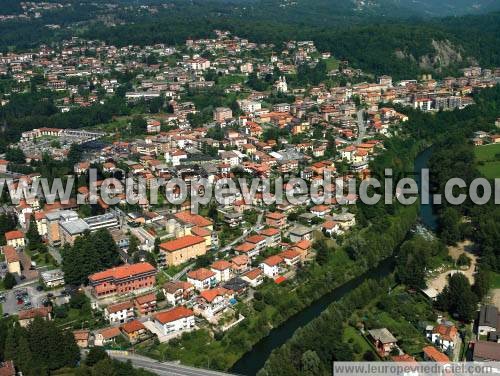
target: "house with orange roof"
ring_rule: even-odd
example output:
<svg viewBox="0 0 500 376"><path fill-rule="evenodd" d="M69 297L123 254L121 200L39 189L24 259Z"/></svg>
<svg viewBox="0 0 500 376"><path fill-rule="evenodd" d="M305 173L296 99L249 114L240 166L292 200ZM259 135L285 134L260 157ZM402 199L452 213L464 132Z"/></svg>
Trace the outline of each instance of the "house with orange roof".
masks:
<svg viewBox="0 0 500 376"><path fill-rule="evenodd" d="M207 250L206 241L204 237L193 235L187 235L182 237L159 244L160 254L159 263L163 265L174 266L182 264L197 257L205 254Z"/></svg>
<svg viewBox="0 0 500 376"><path fill-rule="evenodd" d="M267 245L266 237L262 235L258 234L254 234L256 235L250 235L244 240L248 243L254 244L257 251L259 253L265 249Z"/></svg>
<svg viewBox="0 0 500 376"><path fill-rule="evenodd" d="M205 268L198 268L200 269L193 270L187 273L187 282L191 283L195 288L196 290L201 291L209 289L215 286L217 283L216 273L212 271Z"/></svg>
<svg viewBox="0 0 500 376"><path fill-rule="evenodd" d="M156 295L155 293L149 293L144 295L138 296L134 298L134 304L135 308L139 313L141 315L148 315L155 311L157 306L157 302Z"/></svg>
<svg viewBox="0 0 500 376"><path fill-rule="evenodd" d="M278 245L281 241L281 231L276 228L270 227L260 231L259 234L264 237L265 237L266 241L266 247L274 247Z"/></svg>
<svg viewBox="0 0 500 376"><path fill-rule="evenodd" d="M27 327L37 316L45 320L52 320L52 306L47 307L41 307L24 310L19 311L18 316L18 320L21 327Z"/></svg>
<svg viewBox="0 0 500 376"><path fill-rule="evenodd" d="M171 334L189 330L195 327L195 317L193 311L183 306L179 306L166 311L156 313L153 317L154 322L164 335L171 335Z"/></svg>
<svg viewBox="0 0 500 376"><path fill-rule="evenodd" d="M132 264L126 264L121 266L108 269L101 272L95 273L89 276L89 283L94 296L101 298L116 294L124 294L131 293L152 288L156 281L156 269L150 264L146 262Z"/></svg>
<svg viewBox="0 0 500 376"><path fill-rule="evenodd" d="M434 345L438 347L441 351L446 352L455 348L458 337L458 330L455 325L444 323L436 325L432 330L427 330L427 337Z"/></svg>
<svg viewBox="0 0 500 376"><path fill-rule="evenodd" d="M9 231L5 233L6 244L10 246L15 248L24 247L26 243L25 244L25 239L24 235L21 231L17 230L12 230L14 231Z"/></svg>
<svg viewBox="0 0 500 376"><path fill-rule="evenodd" d="M205 318L210 321L214 321L215 317L214 316L226 308L230 305L230 301L234 296L233 290L229 290L222 287L215 288L203 291L200 294L197 298L194 308L195 313L202 315Z"/></svg>
<svg viewBox="0 0 500 376"><path fill-rule="evenodd" d="M119 327L109 327L111 328L106 328L99 331L95 334L94 345L97 346L106 346L106 345L114 343L116 339L120 336L121 336L121 332Z"/></svg>
<svg viewBox="0 0 500 376"><path fill-rule="evenodd" d="M14 247L10 246L4 246L3 249L3 253L7 264L7 268L8 272L12 274L16 274L21 277L21 268L20 259L19 255Z"/></svg>
<svg viewBox="0 0 500 376"><path fill-rule="evenodd" d="M120 329L121 331L124 335L131 343L135 343L136 342L143 336L147 333L147 330L143 323L137 320L133 320L121 325Z"/></svg>
<svg viewBox="0 0 500 376"><path fill-rule="evenodd" d="M438 350L434 347L429 345L423 348L423 356L424 360L442 363L449 363L450 359L444 354Z"/></svg>
<svg viewBox="0 0 500 376"><path fill-rule="evenodd" d="M230 260L233 273L238 274L242 273L248 270L249 261L249 257L245 254L241 254L234 257Z"/></svg>
<svg viewBox="0 0 500 376"><path fill-rule="evenodd" d="M231 279L232 277L232 273L231 264L229 261L223 260L218 260L211 264L210 269L210 270L216 274L216 278L218 282L225 282Z"/></svg>
<svg viewBox="0 0 500 376"><path fill-rule="evenodd" d="M7 168L9 163L9 161L2 159L0 159L0 173L5 173L7 172Z"/></svg>
<svg viewBox="0 0 500 376"><path fill-rule="evenodd" d="M191 298L194 294L194 287L191 283L184 281L168 281L163 286L163 292L168 303L174 306L183 304Z"/></svg>
<svg viewBox="0 0 500 376"><path fill-rule="evenodd" d="M283 258L277 255L275 255L267 258L261 262L259 266L262 270L264 274L265 275L270 278L274 278L279 275L282 266L284 262Z"/></svg>
<svg viewBox="0 0 500 376"><path fill-rule="evenodd" d="M234 247L234 249L236 253L245 255L249 258L251 259L257 256L258 256L259 252L255 244L247 242L238 245Z"/></svg>
<svg viewBox="0 0 500 376"><path fill-rule="evenodd" d="M255 268L253 269L248 271L242 274L241 277L244 281L248 282L251 286L255 288L256 287L263 283L264 277L262 270L259 268Z"/></svg>
<svg viewBox="0 0 500 376"><path fill-rule="evenodd" d="M311 213L317 217L322 218L323 218L327 215L328 215L331 210L331 208L327 205L314 205L310 210Z"/></svg>
<svg viewBox="0 0 500 376"><path fill-rule="evenodd" d="M282 251L279 255L287 266L294 266L298 264L301 260L301 253L295 250L291 249L287 249L287 250Z"/></svg>
<svg viewBox="0 0 500 376"><path fill-rule="evenodd" d="M75 339L75 341L78 347L83 348L87 348L89 343L90 333L90 331L85 329L81 329L83 330L77 330L73 331L73 335Z"/></svg>
<svg viewBox="0 0 500 376"><path fill-rule="evenodd" d="M182 223L184 224L188 224L199 227L204 228L210 231L214 230L213 229L213 221L202 216L197 214L191 213L188 209L174 214L174 217Z"/></svg>
<svg viewBox="0 0 500 376"><path fill-rule="evenodd" d="M266 223L268 226L276 228L281 229L286 226L287 222L286 217L284 214L277 212L268 212L265 217Z"/></svg>

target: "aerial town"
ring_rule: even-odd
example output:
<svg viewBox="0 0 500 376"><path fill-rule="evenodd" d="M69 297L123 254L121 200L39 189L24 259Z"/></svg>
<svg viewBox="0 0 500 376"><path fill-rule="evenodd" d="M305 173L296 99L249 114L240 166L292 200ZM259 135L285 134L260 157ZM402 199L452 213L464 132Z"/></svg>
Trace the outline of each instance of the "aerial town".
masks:
<svg viewBox="0 0 500 376"><path fill-rule="evenodd" d="M14 97L29 90L47 98L46 106L57 113L53 124L41 124L16 130L16 139L0 157L0 176L11 183L2 190L1 222L0 289L1 315L27 329L38 317L72 333L83 354L98 346L113 352L131 352L147 357L191 364L181 341L195 341L197 333L205 333L210 341L224 342L225 333L244 328L259 317L269 293L299 289L324 261L324 251L349 242L349 236L363 224L355 193L317 204L289 180L300 177L311 186L322 184L325 171L339 179L366 179L372 175L371 163L386 151L388 141L402 133L414 113L442 114L475 106L474 94L500 84L500 69L482 69L476 65L461 70L462 76L434 79L431 74L396 81L388 75L374 76L335 58L335 51L320 52L312 41L290 41L282 45L255 43L225 31L215 30L211 39L187 39L184 44L116 47L97 40L74 38L25 52L0 54L0 77L9 78L9 84L0 88L1 107L19 106ZM492 290L493 299L476 305L477 315L465 324L443 310L429 308L436 318L404 330L407 326L368 325L348 327L355 343L377 359L400 361L500 361L500 290ZM299 205L286 201L269 205L259 189L248 203L240 194L229 195L223 203L211 201L194 212L189 197L176 205L166 201L167 191L160 191L157 203L145 196L131 204L121 192L111 205L98 197L103 180L111 177L123 182L127 177L144 179L149 189L154 179L181 179L188 187L200 178L215 184L222 179L284 179L283 188L305 198ZM404 292L431 305L446 287L445 274L463 273L473 284L477 259L467 251L456 254L457 264L435 265L425 288ZM77 182L68 200L52 200L37 193L13 203L7 199L10 189L33 187L41 179L63 178L71 174ZM469 140L477 147L500 143L500 118L489 131L476 131ZM93 109L99 108L87 125L65 115ZM0 365L0 375L14 375L17 364L11 359ZM238 353L245 354L253 346L242 343ZM88 186L90 171L97 173L97 180ZM205 368L223 369L227 366L204 364ZM236 356L228 361L229 366L238 360ZM433 236L420 227L423 236Z"/></svg>

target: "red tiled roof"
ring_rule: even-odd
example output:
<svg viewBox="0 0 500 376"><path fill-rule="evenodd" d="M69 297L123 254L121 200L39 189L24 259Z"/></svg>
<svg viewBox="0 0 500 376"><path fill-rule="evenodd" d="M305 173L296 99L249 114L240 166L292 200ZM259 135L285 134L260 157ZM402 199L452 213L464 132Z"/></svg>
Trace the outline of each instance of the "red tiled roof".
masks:
<svg viewBox="0 0 500 376"><path fill-rule="evenodd" d="M172 252L205 242L205 239L202 237L194 235L186 235L186 236L160 244L161 249L167 252Z"/></svg>
<svg viewBox="0 0 500 376"><path fill-rule="evenodd" d="M273 220L278 220L284 218L285 216L284 214L276 212L271 212L266 214L266 218L275 219Z"/></svg>
<svg viewBox="0 0 500 376"><path fill-rule="evenodd" d="M436 362L449 362L449 358L444 354L437 350L435 347L431 346L427 346L423 348L423 350L424 354L430 359Z"/></svg>
<svg viewBox="0 0 500 376"><path fill-rule="evenodd" d="M129 334L132 333L145 329L144 325L139 321L138 320L134 320L124 324L121 326L122 330Z"/></svg>
<svg viewBox="0 0 500 376"><path fill-rule="evenodd" d="M196 227L191 228L191 234L202 237L210 236L211 234L212 233L208 230L202 227L194 226Z"/></svg>
<svg viewBox="0 0 500 376"><path fill-rule="evenodd" d="M116 337L120 335L120 331L119 327L112 327L104 329L103 329L98 333L102 335L104 339L108 339Z"/></svg>
<svg viewBox="0 0 500 376"><path fill-rule="evenodd" d="M108 269L101 272L96 273L89 276L89 280L97 281L111 277L118 279L154 271L156 270L152 265L146 262L131 264L127 264L117 267Z"/></svg>
<svg viewBox="0 0 500 376"><path fill-rule="evenodd" d="M20 261L19 256L16 251L14 247L10 246L4 246L3 248L3 252L5 256L7 263L19 262Z"/></svg>
<svg viewBox="0 0 500 376"><path fill-rule="evenodd" d="M279 276L279 277L274 280L274 281L276 284L280 284L284 282L285 280L286 282L286 278L283 276Z"/></svg>
<svg viewBox="0 0 500 376"><path fill-rule="evenodd" d="M283 262L283 258L279 257L281 256L274 255L265 259L263 262L264 263L269 266L275 266Z"/></svg>
<svg viewBox="0 0 500 376"><path fill-rule="evenodd" d="M246 242L244 243L239 245L235 247L234 246L234 250L238 252L242 252L247 253L255 249L255 244L254 244Z"/></svg>
<svg viewBox="0 0 500 376"><path fill-rule="evenodd" d="M90 339L89 338L90 332L89 330L77 330L73 331L73 333L74 336L76 341L82 340L81 341Z"/></svg>
<svg viewBox="0 0 500 376"><path fill-rule="evenodd" d="M24 234L20 231L18 230L14 230L5 233L5 237L7 241L22 238L24 238Z"/></svg>
<svg viewBox="0 0 500 376"><path fill-rule="evenodd" d="M156 294L154 293L149 293L135 298L135 302L140 305L153 302L156 301Z"/></svg>
<svg viewBox="0 0 500 376"><path fill-rule="evenodd" d="M261 235L252 235L246 238L246 242L247 242L251 243L256 244L260 242L265 241L265 237Z"/></svg>
<svg viewBox="0 0 500 376"><path fill-rule="evenodd" d="M254 280L255 279L259 276L262 275L262 270L258 268L255 268L243 274L243 276L249 278L250 280Z"/></svg>
<svg viewBox="0 0 500 376"><path fill-rule="evenodd" d="M212 263L211 267L212 269L221 270L225 270L231 267L231 263L225 260L219 260Z"/></svg>
<svg viewBox="0 0 500 376"><path fill-rule="evenodd" d="M194 315L193 311L189 309L182 306L179 306L167 311L157 313L154 317L157 321L163 324L175 321L181 319L189 317Z"/></svg>
<svg viewBox="0 0 500 376"><path fill-rule="evenodd" d="M47 317L52 310L52 307L48 306L50 307L42 307L19 311L18 316L18 320L31 319L37 317Z"/></svg>
<svg viewBox="0 0 500 376"><path fill-rule="evenodd" d="M248 264L248 257L245 255L240 255L233 257L231 260L231 262L239 266Z"/></svg>
<svg viewBox="0 0 500 376"><path fill-rule="evenodd" d="M194 214L193 215L190 211L186 210L175 214L174 216L178 219L184 222L192 224L199 227L206 227L212 225L212 221L200 215Z"/></svg>
<svg viewBox="0 0 500 376"><path fill-rule="evenodd" d="M123 310L127 310L133 308L133 303L130 301L124 301L126 302L115 303L117 304L112 304L107 306L106 309L109 313L115 313Z"/></svg>
<svg viewBox="0 0 500 376"><path fill-rule="evenodd" d="M268 228L261 231L260 232L261 235L266 236L273 236L278 234L281 232L278 229L274 228Z"/></svg>
<svg viewBox="0 0 500 376"><path fill-rule="evenodd" d="M191 271L187 274L188 278L194 279L199 281L203 281L204 280L212 277L215 276L215 273L205 268L199 268L199 269Z"/></svg>
<svg viewBox="0 0 500 376"><path fill-rule="evenodd" d="M296 251L289 249L287 250L285 250L279 254L279 256L285 259L293 259L297 257L300 257L300 253Z"/></svg>
<svg viewBox="0 0 500 376"><path fill-rule="evenodd" d="M212 289L203 291L200 293L200 297L204 299L209 303L213 301L217 296L222 296L229 292L231 290L228 290L222 287Z"/></svg>

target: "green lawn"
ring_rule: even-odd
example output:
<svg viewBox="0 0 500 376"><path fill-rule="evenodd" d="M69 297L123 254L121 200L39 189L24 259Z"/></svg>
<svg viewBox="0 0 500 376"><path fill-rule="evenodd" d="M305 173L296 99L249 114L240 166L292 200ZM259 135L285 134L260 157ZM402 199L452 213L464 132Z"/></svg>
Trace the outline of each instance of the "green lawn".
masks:
<svg viewBox="0 0 500 376"><path fill-rule="evenodd" d="M332 57L331 57L325 60L325 62L327 67L327 71L330 71L338 68L339 66L339 61Z"/></svg>
<svg viewBox="0 0 500 376"><path fill-rule="evenodd" d="M479 146L475 148L475 154L477 161L479 170L486 178L491 179L495 178L500 177L500 144L491 144L487 145Z"/></svg>
<svg viewBox="0 0 500 376"><path fill-rule="evenodd" d="M492 271L491 276L491 288L494 289L500 289L500 273L493 273Z"/></svg>
<svg viewBox="0 0 500 376"><path fill-rule="evenodd" d="M348 343L351 343L355 352L355 360L362 361L363 356L367 351L372 352L375 356L376 359L378 355L374 352L372 347L362 335L358 330L351 326L347 326L344 330L343 336L343 340Z"/></svg>

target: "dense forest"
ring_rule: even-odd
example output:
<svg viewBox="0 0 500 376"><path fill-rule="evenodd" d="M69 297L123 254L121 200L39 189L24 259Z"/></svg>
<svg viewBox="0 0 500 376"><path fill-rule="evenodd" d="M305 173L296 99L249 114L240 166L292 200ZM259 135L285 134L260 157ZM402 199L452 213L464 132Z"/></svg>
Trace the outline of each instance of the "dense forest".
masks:
<svg viewBox="0 0 500 376"><path fill-rule="evenodd" d="M382 1L373 11L368 8L362 11L354 9L351 1L299 1L293 6L283 6L276 0L247 1L244 5L239 1L211 0L186 2L178 0L174 0L164 3L146 2L157 6L155 13L143 11L134 1L135 8L122 6L109 9L105 6L90 2L79 2L70 7L44 14L43 18L28 21L12 20L0 23L0 50L35 48L41 44L77 35L92 39L100 39L119 46L133 44L139 45L159 43L182 44L188 37L205 37L210 35L214 29L223 29L258 42L275 43L279 49L283 41L313 39L322 51L331 51L339 59L347 60L354 66L375 74L390 74L397 78L414 78L417 73L430 72L443 76L454 72L459 68L476 62L484 66L500 66L500 14L472 15L439 19L422 19L408 10L416 7L404 6L402 10L390 1ZM56 24L62 27L55 29L47 28L46 24ZM486 0L484 10L496 8L489 8Z"/></svg>

